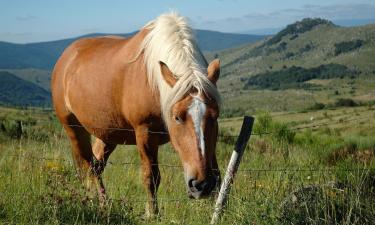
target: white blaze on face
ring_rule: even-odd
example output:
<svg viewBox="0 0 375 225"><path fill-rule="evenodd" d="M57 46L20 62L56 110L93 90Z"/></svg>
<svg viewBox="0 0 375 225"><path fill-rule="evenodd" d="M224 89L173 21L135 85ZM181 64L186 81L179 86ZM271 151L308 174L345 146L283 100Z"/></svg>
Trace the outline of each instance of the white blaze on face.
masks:
<svg viewBox="0 0 375 225"><path fill-rule="evenodd" d="M202 124L206 109L206 106L200 97L194 96L193 95L193 100L191 104L188 109L188 113L189 113L192 119L194 125L195 131L198 140L199 148L200 146L202 156L204 156L205 151L204 134Z"/></svg>

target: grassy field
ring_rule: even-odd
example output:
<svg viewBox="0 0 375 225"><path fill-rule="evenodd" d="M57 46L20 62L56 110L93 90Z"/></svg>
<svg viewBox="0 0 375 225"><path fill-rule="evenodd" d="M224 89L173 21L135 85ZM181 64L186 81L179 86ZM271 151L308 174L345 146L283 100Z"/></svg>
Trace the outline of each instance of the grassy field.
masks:
<svg viewBox="0 0 375 225"><path fill-rule="evenodd" d="M253 135L247 148L220 224L375 224L375 107L363 106L300 112L257 113ZM193 224L208 224L213 213L214 198L196 201L188 199L183 178L183 172L177 155L169 145L162 146L160 152L160 167L162 179L158 194L160 211L160 217L150 221L143 220L145 194L141 182L138 152L134 146L118 146L115 152L111 155L110 162L104 173L104 179L111 201L105 210L100 209L96 200L89 197L78 181L71 159L68 140L51 112L34 109L28 110L0 108L0 224ZM230 135L236 135L240 127L242 118L220 119L220 137L217 150L220 168L223 173L231 155L235 139ZM20 140L14 134L17 119L21 121L24 127Z"/></svg>

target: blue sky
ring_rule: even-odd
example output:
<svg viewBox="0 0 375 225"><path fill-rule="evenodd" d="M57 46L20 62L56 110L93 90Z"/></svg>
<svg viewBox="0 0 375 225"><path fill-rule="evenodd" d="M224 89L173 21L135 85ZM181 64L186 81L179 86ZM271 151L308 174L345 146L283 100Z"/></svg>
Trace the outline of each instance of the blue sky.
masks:
<svg viewBox="0 0 375 225"><path fill-rule="evenodd" d="M115 33L124 33L136 30L143 26L147 21L151 20L164 12L174 10L189 18L194 28L216 30L226 32L240 32L268 28L278 28L306 17L320 17L332 20L349 20L354 19L358 20L375 19L375 0L263 0L259 1L253 0L192 0L188 1L176 0L163 0L155 1L137 0L131 1L117 0L0 0L0 40L20 43L52 40L77 36L84 34L96 32Z"/></svg>

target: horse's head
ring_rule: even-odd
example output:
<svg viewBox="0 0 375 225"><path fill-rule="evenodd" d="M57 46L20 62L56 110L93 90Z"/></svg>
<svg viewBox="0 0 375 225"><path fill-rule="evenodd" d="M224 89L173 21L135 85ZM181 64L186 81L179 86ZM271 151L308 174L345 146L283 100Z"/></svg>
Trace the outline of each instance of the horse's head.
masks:
<svg viewBox="0 0 375 225"><path fill-rule="evenodd" d="M188 94L172 106L168 115L170 116L168 126L171 143L179 155L183 165L185 175L185 179L190 197L199 198L208 196L216 186L220 184L220 174L217 163L215 150L218 133L218 125L217 120L219 113L219 107L217 102L204 93L199 93L193 88ZM219 77L220 69L220 65L219 60L215 60L207 67L207 77L211 83L215 85ZM176 80L166 64L160 62L161 71L165 81L172 87L176 84Z"/></svg>

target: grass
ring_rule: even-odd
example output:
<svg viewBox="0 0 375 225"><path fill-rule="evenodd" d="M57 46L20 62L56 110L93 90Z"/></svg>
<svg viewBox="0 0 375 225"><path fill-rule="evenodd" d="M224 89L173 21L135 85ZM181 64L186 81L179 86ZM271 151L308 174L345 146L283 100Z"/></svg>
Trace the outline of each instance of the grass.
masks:
<svg viewBox="0 0 375 225"><path fill-rule="evenodd" d="M374 125L369 119L366 124L352 126L357 122L353 121L318 128L298 130L293 138L285 139L281 138L285 133L279 132L275 135L253 135L245 153L220 224L373 224L375 212L375 159L371 156L365 161L357 160L355 152L367 150L375 152ZM0 224L178 224L209 224L213 210L214 198L196 201L187 198L182 168L178 167L161 166L162 181L158 192L160 215L156 220L143 221L145 195L141 182L138 152L134 146L119 146L111 156L109 164L104 173L104 179L111 201L105 210L99 208L98 203L87 194L79 182L72 164L68 141L62 129L56 124L52 130L48 124L55 122L52 115L39 110L27 111L8 109L7 114L11 111L14 119L19 115L28 115L37 121L38 129L47 133L47 139L35 139L32 134L17 140L3 137L0 147ZM272 131L290 129L338 120L343 117L358 118L375 115L373 110L367 107L357 107L299 113L295 112L272 113L266 118L263 113L258 114L255 126L258 131L263 131L267 127ZM225 171L233 146L233 138L218 142L217 154L221 171ZM220 120L221 134L237 135L241 122L241 117ZM179 158L169 145L163 145L160 151L160 164L180 165ZM335 163L331 163L330 156L340 151L340 157L336 157ZM348 146L355 146L354 150L345 152ZM263 119L264 127L257 124ZM315 119L310 121L312 115Z"/></svg>

